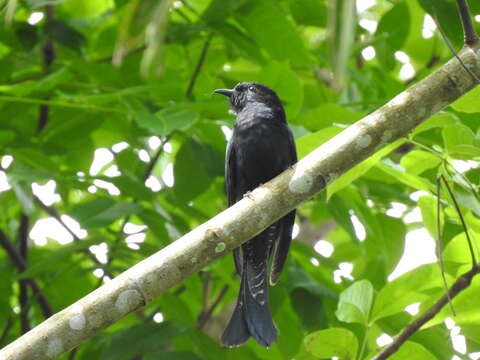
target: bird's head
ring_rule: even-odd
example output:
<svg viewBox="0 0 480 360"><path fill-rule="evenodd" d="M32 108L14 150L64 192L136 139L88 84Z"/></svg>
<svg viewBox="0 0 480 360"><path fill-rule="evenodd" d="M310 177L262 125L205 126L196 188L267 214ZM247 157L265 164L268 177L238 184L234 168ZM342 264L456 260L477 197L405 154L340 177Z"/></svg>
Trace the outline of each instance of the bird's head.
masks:
<svg viewBox="0 0 480 360"><path fill-rule="evenodd" d="M229 97L232 108L235 112L239 112L244 108L250 104L262 104L273 110L277 110L283 111L282 103L274 91L268 87L255 82L243 82L236 85L233 90L227 89L220 89L214 90L214 93L222 94Z"/></svg>

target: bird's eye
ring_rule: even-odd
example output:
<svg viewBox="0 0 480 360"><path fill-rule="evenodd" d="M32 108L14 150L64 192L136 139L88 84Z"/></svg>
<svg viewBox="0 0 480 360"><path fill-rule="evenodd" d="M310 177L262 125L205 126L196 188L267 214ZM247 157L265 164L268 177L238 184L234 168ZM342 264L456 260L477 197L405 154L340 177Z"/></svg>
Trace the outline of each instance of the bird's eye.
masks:
<svg viewBox="0 0 480 360"><path fill-rule="evenodd" d="M254 86L250 86L248 89L249 91L256 92L256 88Z"/></svg>

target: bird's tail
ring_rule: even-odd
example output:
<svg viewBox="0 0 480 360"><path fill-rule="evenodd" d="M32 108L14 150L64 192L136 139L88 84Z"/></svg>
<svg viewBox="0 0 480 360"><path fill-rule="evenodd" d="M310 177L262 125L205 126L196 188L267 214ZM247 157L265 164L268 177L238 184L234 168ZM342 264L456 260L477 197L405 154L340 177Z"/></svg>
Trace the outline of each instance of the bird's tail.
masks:
<svg viewBox="0 0 480 360"><path fill-rule="evenodd" d="M267 348L271 346L277 339L277 332L268 306L267 281L267 266L266 262L257 267L245 260L240 287L240 291L235 309L229 323L226 328L222 336L222 344L229 347L233 347L238 346L246 342L251 335L258 343Z"/></svg>

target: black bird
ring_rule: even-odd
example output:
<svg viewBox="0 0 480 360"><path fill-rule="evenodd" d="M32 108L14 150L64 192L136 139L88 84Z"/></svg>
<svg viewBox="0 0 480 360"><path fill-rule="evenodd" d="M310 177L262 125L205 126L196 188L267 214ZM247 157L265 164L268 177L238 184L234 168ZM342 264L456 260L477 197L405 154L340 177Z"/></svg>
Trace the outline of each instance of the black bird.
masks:
<svg viewBox="0 0 480 360"><path fill-rule="evenodd" d="M225 168L226 187L229 207L241 199L245 194L275 177L297 161L294 139L286 121L286 116L281 102L274 91L266 86L253 82L243 82L236 85L233 90L219 89L213 92L229 97L231 106L237 116L232 136L227 145ZM244 244L233 252L237 272L241 279L240 289L235 310L222 336L222 344L229 347L240 346L251 336L260 344L268 349L277 338L277 331L268 307L267 282L268 263L271 258L270 284L275 285L285 263L290 245L295 217L295 210L284 217Z"/></svg>

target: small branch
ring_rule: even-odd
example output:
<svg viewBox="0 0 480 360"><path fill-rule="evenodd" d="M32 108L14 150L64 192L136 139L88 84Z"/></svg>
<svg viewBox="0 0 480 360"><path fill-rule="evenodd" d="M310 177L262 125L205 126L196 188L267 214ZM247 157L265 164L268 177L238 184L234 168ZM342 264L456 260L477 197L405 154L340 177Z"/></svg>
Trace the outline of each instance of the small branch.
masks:
<svg viewBox="0 0 480 360"><path fill-rule="evenodd" d="M9 315L6 320L5 326L4 327L0 336L0 348L5 341L11 328L13 324L13 320L11 316L12 315Z"/></svg>
<svg viewBox="0 0 480 360"><path fill-rule="evenodd" d="M33 195L34 200L38 205L43 210L52 217L59 222L62 227L72 236L75 242L82 241L68 226L62 219L61 216L56 209L52 206L48 206L43 203L37 196ZM81 251L86 254L97 264L104 270L104 274L112 278L115 277L111 273L106 270L106 265L99 262L95 255L91 253L88 249L82 249ZM102 280L100 279L100 285Z"/></svg>
<svg viewBox="0 0 480 360"><path fill-rule="evenodd" d="M440 178L443 182L446 187L449 194L454 204L455 209L459 217L464 231L466 236L469 249L472 260L472 267L474 267L477 262L476 261L475 253L473 248L472 241L469 234L468 228L467 226L459 205L447 181L443 175L441 175Z"/></svg>
<svg viewBox="0 0 480 360"><path fill-rule="evenodd" d="M457 52L448 38L441 25L437 18L436 14L432 14L432 17L437 27L440 31L442 38L447 46L451 52L460 63L463 68L472 78L476 84L480 84L480 80L478 76L466 66L462 59L459 56Z"/></svg>
<svg viewBox="0 0 480 360"><path fill-rule="evenodd" d="M152 157L142 178L143 183L149 178L152 173L159 158L164 150L164 146L170 139L172 135L167 135L161 142L157 151L153 157ZM107 260L105 267L108 267L112 262L114 253L120 241L123 237L124 231L126 225L129 221L131 216L127 215L123 220L122 224L118 233L114 233L116 237L112 245L111 244L110 254ZM137 203L137 199L133 199L133 203ZM100 283L101 286L101 280Z"/></svg>
<svg viewBox="0 0 480 360"><path fill-rule="evenodd" d="M464 33L464 41L466 45L470 46L475 44L479 39L472 22L472 16L468 4L467 0L457 0L457 4L458 10L462 24Z"/></svg>
<svg viewBox="0 0 480 360"><path fill-rule="evenodd" d="M220 291L217 297L210 307L207 311L201 314L198 320L198 327L199 329L203 329L203 328L211 317L215 309L219 304L228 291L229 287L228 285L225 285Z"/></svg>
<svg viewBox="0 0 480 360"><path fill-rule="evenodd" d="M192 99L192 95L195 84L206 58L207 53L213 36L214 35L210 34L204 44L201 53L200 57L193 74L186 92L186 96L188 99Z"/></svg>
<svg viewBox="0 0 480 360"><path fill-rule="evenodd" d="M34 195L33 197L38 206L48 214L60 223L61 226L73 237L74 241L80 241L80 240L76 234L71 230L61 218L60 214L58 212L54 207L45 205L38 197Z"/></svg>
<svg viewBox="0 0 480 360"><path fill-rule="evenodd" d="M445 294L430 308L420 317L408 326L395 338L393 342L379 352L372 360L385 360L398 350L400 346L404 343L417 331L437 314L438 314L445 305L462 291L469 287L474 276L480 273L480 266L478 263L470 270L458 278L446 294Z"/></svg>
<svg viewBox="0 0 480 360"><path fill-rule="evenodd" d="M23 272L27 269L26 265L21 257L4 232L0 229L0 244L5 250L8 255L17 268L22 272ZM33 279L25 279L32 290L39 304L43 314L45 318L49 318L53 313L52 309L48 301L42 292L40 287L37 282Z"/></svg>
<svg viewBox="0 0 480 360"><path fill-rule="evenodd" d="M164 147L166 143L170 140L171 136L172 135L167 135L161 142L157 151L149 163L147 168L143 177L143 181L145 181L149 178L152 173L159 158L164 151Z"/></svg>
<svg viewBox="0 0 480 360"><path fill-rule="evenodd" d="M20 279L19 282L20 288L19 295L20 313L21 333L23 334L29 331L30 327L28 316L28 312L29 308L28 303L28 283L26 279ZM20 217L20 224L18 232L19 248L19 254L23 260L26 267L27 266L28 260L28 236L29 220L28 216L22 213Z"/></svg>
<svg viewBox="0 0 480 360"><path fill-rule="evenodd" d="M445 292L448 296L448 286L445 274L445 270L443 256L442 241L441 210L442 212L441 199L441 179L442 178L438 177L436 182L437 210L436 218L437 236L437 255L439 262L442 280L444 286ZM453 315L456 316L456 314L450 297L448 297L449 303L451 310Z"/></svg>
<svg viewBox="0 0 480 360"><path fill-rule="evenodd" d="M47 74L51 71L51 66L55 59L55 49L52 39L47 39L45 44L42 49L43 61L43 73ZM37 133L41 132L44 129L48 122L49 116L49 109L48 105L42 104L39 108L38 120L37 125ZM46 14L46 25L52 21L54 17L54 9L53 5L47 5L45 10Z"/></svg>

